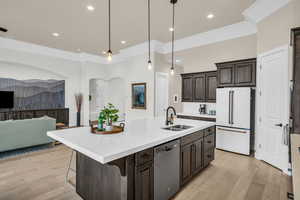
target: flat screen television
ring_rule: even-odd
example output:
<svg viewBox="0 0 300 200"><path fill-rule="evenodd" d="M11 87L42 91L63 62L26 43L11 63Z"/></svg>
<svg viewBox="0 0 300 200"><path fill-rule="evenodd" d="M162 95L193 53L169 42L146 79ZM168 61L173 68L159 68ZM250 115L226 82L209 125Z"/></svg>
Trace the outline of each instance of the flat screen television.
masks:
<svg viewBox="0 0 300 200"><path fill-rule="evenodd" d="M3 108L10 109L14 107L14 92L12 91L0 91L0 109L5 109Z"/></svg>

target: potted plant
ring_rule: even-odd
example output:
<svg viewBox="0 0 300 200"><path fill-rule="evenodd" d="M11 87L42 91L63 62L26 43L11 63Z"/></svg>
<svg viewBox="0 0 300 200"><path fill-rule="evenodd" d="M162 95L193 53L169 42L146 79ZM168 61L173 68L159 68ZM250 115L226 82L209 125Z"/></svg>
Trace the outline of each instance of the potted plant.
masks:
<svg viewBox="0 0 300 200"><path fill-rule="evenodd" d="M118 120L119 116L116 114L120 111L117 109L116 109L114 105L110 103L108 103L108 105L104 107L105 108L101 111L100 115L101 113L104 117L104 120L106 125L105 130L107 131L111 131L113 128L113 122L116 122Z"/></svg>

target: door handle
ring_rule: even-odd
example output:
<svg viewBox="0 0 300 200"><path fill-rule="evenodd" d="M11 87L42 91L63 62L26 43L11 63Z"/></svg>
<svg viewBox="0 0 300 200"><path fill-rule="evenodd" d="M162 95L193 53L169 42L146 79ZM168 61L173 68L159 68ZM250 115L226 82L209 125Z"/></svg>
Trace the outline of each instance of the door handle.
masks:
<svg viewBox="0 0 300 200"><path fill-rule="evenodd" d="M281 123L277 124L275 124L275 126L282 127L284 125Z"/></svg>

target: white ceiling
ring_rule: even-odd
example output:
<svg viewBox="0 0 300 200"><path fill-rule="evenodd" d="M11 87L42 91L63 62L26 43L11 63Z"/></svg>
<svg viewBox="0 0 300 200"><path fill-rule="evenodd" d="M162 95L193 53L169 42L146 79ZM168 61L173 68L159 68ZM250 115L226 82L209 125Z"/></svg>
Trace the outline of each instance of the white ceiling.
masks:
<svg viewBox="0 0 300 200"><path fill-rule="evenodd" d="M78 48L83 52L95 54L101 54L103 50L107 50L107 0L0 0L0 26L7 28L10 32L1 35L6 37L59 49L76 52ZM176 39L182 38L210 30L239 22L244 20L242 12L252 4L256 0L179 0L176 9ZM147 37L147 0L111 0L112 4L112 50L115 52L119 50L145 41ZM151 0L152 10L152 39L167 42L171 39L171 35L168 30L171 23L171 5L168 0ZM85 8L90 4L95 7L95 11L91 12ZM212 12L216 18L209 20L205 17ZM52 37L53 32L61 33L59 37ZM125 45L121 44L121 40L128 41Z"/></svg>

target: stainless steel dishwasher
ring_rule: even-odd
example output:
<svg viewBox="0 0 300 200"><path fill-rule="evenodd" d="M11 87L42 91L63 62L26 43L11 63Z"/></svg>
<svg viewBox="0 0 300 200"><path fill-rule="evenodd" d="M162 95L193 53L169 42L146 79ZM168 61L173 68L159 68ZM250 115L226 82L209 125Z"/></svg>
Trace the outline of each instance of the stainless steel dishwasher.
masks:
<svg viewBox="0 0 300 200"><path fill-rule="evenodd" d="M154 200L168 200L178 192L180 185L180 140L176 140L159 146L154 149Z"/></svg>

